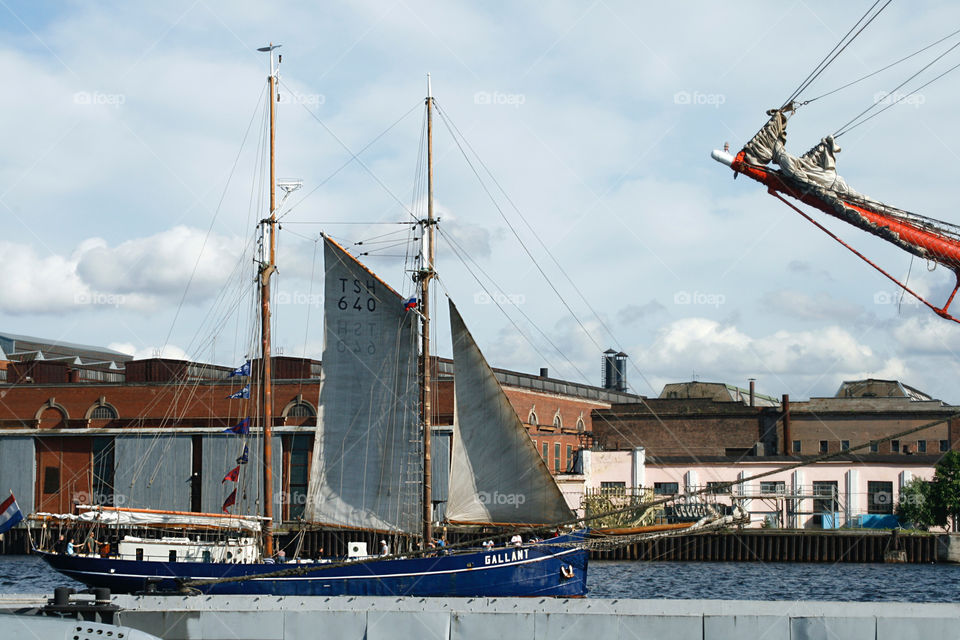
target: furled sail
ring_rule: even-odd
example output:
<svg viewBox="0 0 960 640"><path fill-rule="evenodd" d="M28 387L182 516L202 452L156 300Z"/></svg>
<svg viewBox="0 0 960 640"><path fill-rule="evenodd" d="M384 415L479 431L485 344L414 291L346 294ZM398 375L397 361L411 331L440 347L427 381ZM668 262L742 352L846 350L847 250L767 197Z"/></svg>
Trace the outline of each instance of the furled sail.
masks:
<svg viewBox="0 0 960 640"><path fill-rule="evenodd" d="M507 397L451 300L450 312L455 374L455 413L450 483L446 517L452 522L537 524L558 523L572 518L573 514Z"/></svg>
<svg viewBox="0 0 960 640"><path fill-rule="evenodd" d="M418 437L419 421L417 374L416 312L405 310L404 299L335 242L326 237L324 244L325 269L324 340L318 421L305 516L308 521L351 527L413 532L419 528L421 509L420 485L414 481L420 469Z"/></svg>

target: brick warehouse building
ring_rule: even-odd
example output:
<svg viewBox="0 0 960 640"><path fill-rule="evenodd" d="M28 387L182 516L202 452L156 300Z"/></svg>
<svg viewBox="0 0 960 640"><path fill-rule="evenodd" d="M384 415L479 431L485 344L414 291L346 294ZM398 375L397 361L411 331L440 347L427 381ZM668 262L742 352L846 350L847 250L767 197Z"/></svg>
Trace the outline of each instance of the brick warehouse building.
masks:
<svg viewBox="0 0 960 640"><path fill-rule="evenodd" d="M767 396L763 404L755 400L751 406L749 393L721 383L685 383L667 386L659 398L636 403L617 404L595 412L592 435L599 448L610 450L644 447L650 458L699 457L740 459L745 457L784 456L810 456L836 452L954 415L958 409L899 382L868 379L844 382L834 397L812 398L806 401L770 403ZM952 419L900 440L881 443L855 454L864 457L887 455L940 456L944 451L960 447L960 420ZM717 391L721 389L736 389L737 393L724 394Z"/></svg>
<svg viewBox="0 0 960 640"><path fill-rule="evenodd" d="M75 505L94 501L182 511L219 511L223 499L222 474L233 465L235 441L222 433L245 415L247 401L227 398L247 382L242 378L227 378L232 368L158 358L138 360L107 350L0 333L0 346L6 354L0 373L6 384L0 384L0 488L14 490L24 511L70 512ZM496 369L498 378L552 472L563 473L573 465L574 454L592 430L592 410L638 398L626 393L548 378L544 369L539 376ZM310 471L319 392L320 362L280 356L274 358L274 455L276 511L285 522L301 516ZM448 469L453 405L453 366L449 360L437 359L433 425L438 445L434 463L437 473ZM251 474L242 494L259 495L258 478ZM438 500L443 500L446 483L438 483Z"/></svg>

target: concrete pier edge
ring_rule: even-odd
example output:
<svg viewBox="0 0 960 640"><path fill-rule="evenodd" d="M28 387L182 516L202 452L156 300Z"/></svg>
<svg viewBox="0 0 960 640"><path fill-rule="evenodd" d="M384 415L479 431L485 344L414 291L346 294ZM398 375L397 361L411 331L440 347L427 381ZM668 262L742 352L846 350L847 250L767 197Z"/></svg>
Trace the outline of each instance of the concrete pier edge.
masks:
<svg viewBox="0 0 960 640"><path fill-rule="evenodd" d="M113 602L121 607L116 622L170 640L290 640L313 637L350 638L362 639L443 638L466 640L485 638L528 638L545 640L566 637L685 640L762 638L766 640L923 638L928 637L955 637L960 619L960 603L941 603L776 601L499 598L288 597L256 596L113 596ZM44 602L46 596L0 595L0 609L19 608L32 601Z"/></svg>

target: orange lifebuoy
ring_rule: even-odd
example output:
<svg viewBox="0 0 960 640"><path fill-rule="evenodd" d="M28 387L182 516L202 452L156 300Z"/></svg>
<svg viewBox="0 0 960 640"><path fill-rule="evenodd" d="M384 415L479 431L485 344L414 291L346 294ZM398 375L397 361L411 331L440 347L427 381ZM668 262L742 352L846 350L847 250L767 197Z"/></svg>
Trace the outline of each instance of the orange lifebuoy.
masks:
<svg viewBox="0 0 960 640"><path fill-rule="evenodd" d="M570 564L565 566L561 566L561 574L564 579L569 579L574 577L574 568Z"/></svg>

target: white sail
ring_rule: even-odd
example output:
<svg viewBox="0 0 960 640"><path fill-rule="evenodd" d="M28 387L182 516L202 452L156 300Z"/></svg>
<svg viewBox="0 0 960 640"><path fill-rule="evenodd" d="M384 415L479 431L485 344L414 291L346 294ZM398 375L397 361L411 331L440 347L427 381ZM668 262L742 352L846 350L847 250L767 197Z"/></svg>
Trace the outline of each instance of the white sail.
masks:
<svg viewBox="0 0 960 640"><path fill-rule="evenodd" d="M324 341L317 431L305 515L307 521L351 527L413 532L418 530L421 510L419 445L419 421L417 371L417 313L405 310L404 299L328 237L324 244L325 268Z"/></svg>
<svg viewBox="0 0 960 640"><path fill-rule="evenodd" d="M451 300L450 313L455 375L455 412L450 483L446 518L451 522L538 524L556 523L572 519L573 515L559 489L510 402L466 327L455 306Z"/></svg>

